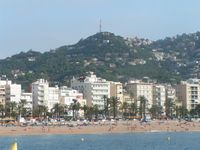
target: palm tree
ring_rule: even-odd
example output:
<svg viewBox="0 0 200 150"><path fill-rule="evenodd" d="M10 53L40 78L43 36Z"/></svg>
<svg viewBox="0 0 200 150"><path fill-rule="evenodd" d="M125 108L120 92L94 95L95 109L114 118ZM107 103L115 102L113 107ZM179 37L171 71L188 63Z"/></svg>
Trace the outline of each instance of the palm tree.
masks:
<svg viewBox="0 0 200 150"><path fill-rule="evenodd" d="M25 107L26 103L27 104L26 100L21 100L17 106L18 106L18 114L21 116L25 117L25 116L27 112L26 108Z"/></svg>
<svg viewBox="0 0 200 150"><path fill-rule="evenodd" d="M140 112L141 118L142 116L145 121L146 119L146 108L147 100L144 96L140 96L139 98L140 102Z"/></svg>
<svg viewBox="0 0 200 150"><path fill-rule="evenodd" d="M108 111L109 99L106 95L103 96L104 104L104 116L107 117L109 113Z"/></svg>
<svg viewBox="0 0 200 150"><path fill-rule="evenodd" d="M173 99L169 99L171 98L167 99L165 103L166 111L166 116L172 118L173 116L173 112L175 108L175 102L174 104Z"/></svg>
<svg viewBox="0 0 200 150"><path fill-rule="evenodd" d="M0 104L0 110L1 118L5 117L4 116L5 110L5 108L3 104Z"/></svg>
<svg viewBox="0 0 200 150"><path fill-rule="evenodd" d="M180 106L179 109L179 113L181 118L183 118L187 116L188 115L188 111L186 107L182 106Z"/></svg>
<svg viewBox="0 0 200 150"><path fill-rule="evenodd" d="M200 104L197 104L195 108L195 112L196 112L199 118L200 115Z"/></svg>
<svg viewBox="0 0 200 150"><path fill-rule="evenodd" d="M161 115L162 111L162 107L158 105L153 105L149 110L153 117L153 118L157 118Z"/></svg>
<svg viewBox="0 0 200 150"><path fill-rule="evenodd" d="M87 118L90 122L92 120L94 112L94 108L92 107L87 107L86 105L85 109L86 107L85 118Z"/></svg>
<svg viewBox="0 0 200 150"><path fill-rule="evenodd" d="M59 104L61 103L58 103L54 104L54 105L51 111L52 111L53 114L56 115L57 120L59 118L60 120L60 116L63 115L64 115L65 110L64 105Z"/></svg>
<svg viewBox="0 0 200 150"><path fill-rule="evenodd" d="M88 107L89 106L85 105L82 107L81 108L84 112L84 117L87 118L86 112L87 114Z"/></svg>
<svg viewBox="0 0 200 150"><path fill-rule="evenodd" d="M47 113L48 111L48 107L43 105L38 105L37 108L34 113L36 114L34 115L36 115L40 118L41 117L46 118Z"/></svg>
<svg viewBox="0 0 200 150"><path fill-rule="evenodd" d="M78 110L80 109L80 103L78 103L76 99L73 99L73 102L70 106L71 111L72 109L73 116L73 120L76 120L77 119L77 115L76 115Z"/></svg>
<svg viewBox="0 0 200 150"><path fill-rule="evenodd" d="M11 117L16 118L17 114L16 112L17 104L16 102L7 102L6 105L6 116L7 116Z"/></svg>
<svg viewBox="0 0 200 150"><path fill-rule="evenodd" d="M131 110L128 108L130 108L129 104L127 102L123 102L121 107L122 111L124 117L126 118L128 114L128 110Z"/></svg>
<svg viewBox="0 0 200 150"><path fill-rule="evenodd" d="M129 107L131 115L136 116L137 112L137 105L135 103L131 103L130 108Z"/></svg>
<svg viewBox="0 0 200 150"><path fill-rule="evenodd" d="M118 110L119 103L120 103L117 97L111 97L109 102L110 106L111 111L112 109L113 114L113 118L116 118Z"/></svg>
<svg viewBox="0 0 200 150"><path fill-rule="evenodd" d="M95 119L98 119L99 110L98 105L94 105L93 109L95 117Z"/></svg>

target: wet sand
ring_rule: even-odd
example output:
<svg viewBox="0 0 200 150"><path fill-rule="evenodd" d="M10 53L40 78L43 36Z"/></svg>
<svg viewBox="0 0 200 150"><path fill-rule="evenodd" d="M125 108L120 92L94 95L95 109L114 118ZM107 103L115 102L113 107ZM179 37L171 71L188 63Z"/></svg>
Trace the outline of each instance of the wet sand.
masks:
<svg viewBox="0 0 200 150"><path fill-rule="evenodd" d="M199 132L200 130L200 122L196 121L190 122L183 121L179 122L179 121L164 120L164 121L157 120L155 121L148 122L146 123L142 123L138 121L128 121L118 122L115 124L109 122L103 123L96 123L93 125L83 126L69 127L65 125L61 126L55 125L57 126L31 126L23 127L17 126L9 127L1 126L0 129L0 136L4 136L25 135L40 135L61 134L93 134L114 133L124 133L145 132Z"/></svg>

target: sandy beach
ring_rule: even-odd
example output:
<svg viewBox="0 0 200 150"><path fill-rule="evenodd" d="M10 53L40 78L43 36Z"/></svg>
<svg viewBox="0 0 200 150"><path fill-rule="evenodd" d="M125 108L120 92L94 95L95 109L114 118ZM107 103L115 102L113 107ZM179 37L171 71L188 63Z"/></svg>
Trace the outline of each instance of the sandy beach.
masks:
<svg viewBox="0 0 200 150"><path fill-rule="evenodd" d="M103 124L101 123L97 123L85 126L81 126L69 127L65 125L59 126L60 125L52 126L27 126L23 127L19 126L12 126L8 127L2 126L0 128L0 136L4 136L25 135L40 135L61 134L93 134L114 133L124 133L145 132L191 132L200 131L200 123L197 121L190 122L182 121L181 122L177 121L171 121L166 120L164 121L160 120L162 121L155 120L157 121L146 122L148 123L142 123L138 121L124 121L116 122L116 124L115 124L108 122Z"/></svg>

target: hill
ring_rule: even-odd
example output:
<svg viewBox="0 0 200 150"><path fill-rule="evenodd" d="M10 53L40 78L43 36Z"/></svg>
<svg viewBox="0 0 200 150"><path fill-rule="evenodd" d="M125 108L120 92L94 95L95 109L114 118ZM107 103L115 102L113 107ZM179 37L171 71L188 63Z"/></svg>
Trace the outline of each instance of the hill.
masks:
<svg viewBox="0 0 200 150"><path fill-rule="evenodd" d="M30 83L39 78L45 78L52 82L52 84L69 84L70 79L74 76L84 75L90 71L94 71L97 75L110 80L126 82L133 78L138 78L149 77L157 80L160 82L178 82L179 80L191 77L199 77L200 51L200 33L178 35L178 36L152 42L148 39L132 38L124 38L120 36L117 36L112 33L106 32L101 32L84 39L82 39L74 45L63 46L45 53L36 52L31 50L27 52L22 52L6 59L0 60L0 74L4 76L5 75L10 79L27 87Z"/></svg>

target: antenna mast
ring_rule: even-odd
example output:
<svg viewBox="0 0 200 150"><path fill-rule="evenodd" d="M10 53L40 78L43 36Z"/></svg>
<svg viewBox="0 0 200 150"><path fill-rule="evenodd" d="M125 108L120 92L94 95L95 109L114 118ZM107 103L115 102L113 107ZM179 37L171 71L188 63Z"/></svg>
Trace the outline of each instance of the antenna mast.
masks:
<svg viewBox="0 0 200 150"><path fill-rule="evenodd" d="M100 18L99 30L100 34L102 31L102 23Z"/></svg>

